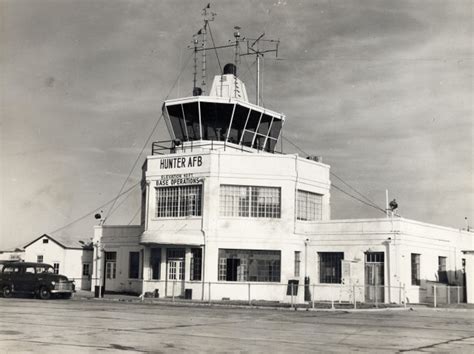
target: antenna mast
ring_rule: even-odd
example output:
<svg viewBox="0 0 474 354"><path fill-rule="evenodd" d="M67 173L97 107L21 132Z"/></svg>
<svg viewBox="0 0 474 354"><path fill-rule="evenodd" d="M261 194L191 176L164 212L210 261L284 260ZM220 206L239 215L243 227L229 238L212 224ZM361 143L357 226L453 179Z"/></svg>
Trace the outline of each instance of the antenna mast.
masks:
<svg viewBox="0 0 474 354"><path fill-rule="evenodd" d="M202 85L201 83L202 88L202 92L206 91L205 90L206 82L206 57L207 35L207 30L208 24L209 22L214 20L216 13L210 11L210 3L208 3L208 5L202 10L202 14L204 23L202 30L200 31L202 36Z"/></svg>
<svg viewBox="0 0 474 354"><path fill-rule="evenodd" d="M260 84L260 61L263 57L265 53L274 52L276 57L278 57L278 49L280 41L278 40L263 39L265 33L262 33L258 38L254 39L246 38L247 44L247 53L241 55L241 56L250 55L256 55L256 104L260 106L260 93L261 89ZM266 49L265 46L261 50L260 42L264 45L266 44Z"/></svg>

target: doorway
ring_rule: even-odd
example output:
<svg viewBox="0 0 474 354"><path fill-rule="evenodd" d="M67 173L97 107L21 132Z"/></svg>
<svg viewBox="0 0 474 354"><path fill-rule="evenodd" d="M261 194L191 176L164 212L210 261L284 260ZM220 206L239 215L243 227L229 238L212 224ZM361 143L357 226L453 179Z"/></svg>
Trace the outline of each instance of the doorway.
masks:
<svg viewBox="0 0 474 354"><path fill-rule="evenodd" d="M183 296L184 292L185 268L185 248L167 248L167 274L166 281L167 279L166 294L168 296Z"/></svg>
<svg viewBox="0 0 474 354"><path fill-rule="evenodd" d="M365 263L365 302L384 302L384 295L385 291L384 282L384 252L366 252Z"/></svg>

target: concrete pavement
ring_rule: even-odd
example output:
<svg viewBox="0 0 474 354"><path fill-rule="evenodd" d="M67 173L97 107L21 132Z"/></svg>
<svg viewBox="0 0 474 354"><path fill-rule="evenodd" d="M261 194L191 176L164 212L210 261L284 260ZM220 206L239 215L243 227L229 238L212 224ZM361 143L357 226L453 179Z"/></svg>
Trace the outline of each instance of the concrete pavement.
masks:
<svg viewBox="0 0 474 354"><path fill-rule="evenodd" d="M142 303L112 301L66 300L0 299L0 347L2 352L65 353L77 352L88 353L99 351L112 352L257 352L261 353L274 352L346 352L350 351L373 352L415 352L428 351L470 353L474 351L474 312L469 310L457 311L446 309L420 309L412 311L317 312L209 307L170 306Z"/></svg>

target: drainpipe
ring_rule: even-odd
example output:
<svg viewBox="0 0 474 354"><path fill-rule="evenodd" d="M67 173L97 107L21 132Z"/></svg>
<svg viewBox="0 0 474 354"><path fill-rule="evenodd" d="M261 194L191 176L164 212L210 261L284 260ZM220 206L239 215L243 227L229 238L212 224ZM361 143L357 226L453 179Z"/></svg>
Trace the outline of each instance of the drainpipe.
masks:
<svg viewBox="0 0 474 354"><path fill-rule="evenodd" d="M391 257L391 248L390 246L392 239L390 236L384 243L386 244L387 250L387 258L386 262L387 268L387 283L388 289L387 293L388 297L388 302L391 303Z"/></svg>
<svg viewBox="0 0 474 354"><path fill-rule="evenodd" d="M202 254L202 289L201 300L204 300L205 285L206 263L206 232L204 226L205 207L206 203L204 203L205 197L205 182L203 178L202 181L202 190L201 209L202 213L201 218L201 231L203 235Z"/></svg>

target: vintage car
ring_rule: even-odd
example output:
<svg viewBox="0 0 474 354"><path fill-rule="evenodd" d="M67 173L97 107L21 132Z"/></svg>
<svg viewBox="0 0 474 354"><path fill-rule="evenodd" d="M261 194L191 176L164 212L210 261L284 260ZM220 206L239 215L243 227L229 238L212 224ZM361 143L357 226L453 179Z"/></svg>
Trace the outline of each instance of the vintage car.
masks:
<svg viewBox="0 0 474 354"><path fill-rule="evenodd" d="M55 274L54 269L51 265L42 263L22 262L5 262L0 265L0 286L1 294L6 298L12 297L15 294L31 294L43 299L49 299L53 296L65 298L70 298L75 290L74 282L69 280L65 275Z"/></svg>

